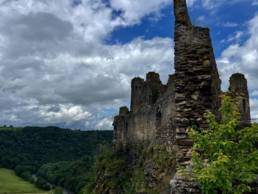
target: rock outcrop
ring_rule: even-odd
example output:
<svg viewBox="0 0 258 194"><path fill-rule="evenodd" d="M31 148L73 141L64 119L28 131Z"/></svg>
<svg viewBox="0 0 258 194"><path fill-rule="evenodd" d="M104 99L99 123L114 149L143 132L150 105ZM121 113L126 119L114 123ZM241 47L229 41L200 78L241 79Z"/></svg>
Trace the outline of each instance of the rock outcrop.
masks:
<svg viewBox="0 0 258 194"><path fill-rule="evenodd" d="M132 82L131 103L130 110L125 107L121 108L119 114L114 120L114 148L116 152L124 152L131 151L135 145L147 146L151 144L154 145L164 145L167 150L176 150L176 161L178 166L183 166L191 171L191 155L192 141L188 138L186 129L190 126L195 126L204 129L208 127L204 115L207 112L213 112L218 121L220 117L219 111L221 103L220 100L222 93L220 86L221 84L214 55L209 29L192 25L187 9L186 0L174 0L175 28L175 34L174 38L175 44L175 75L170 75L167 84L162 84L158 74L153 72L148 73L145 80L141 78L134 78ZM230 79L230 87L227 94L233 97L238 103L241 115L241 125L245 126L250 124L250 112L247 82L243 74L234 74ZM191 180L185 178L176 172L171 177L172 189L174 194L199 193L197 184Z"/></svg>

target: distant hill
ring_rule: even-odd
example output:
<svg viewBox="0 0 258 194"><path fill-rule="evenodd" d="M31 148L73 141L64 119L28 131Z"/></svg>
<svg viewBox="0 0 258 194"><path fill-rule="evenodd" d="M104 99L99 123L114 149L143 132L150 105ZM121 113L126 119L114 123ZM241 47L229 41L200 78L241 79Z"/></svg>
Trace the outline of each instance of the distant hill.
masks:
<svg viewBox="0 0 258 194"><path fill-rule="evenodd" d="M0 127L0 167L12 169L20 176L36 184L42 188L47 189L49 188L50 184L58 184L63 187L68 186L72 191L79 190L85 180L81 177L86 177L87 169L93 164L93 157L97 154L99 146L104 144L110 146L112 141L112 131L84 131L65 129L54 127L47 127L43 128L39 127L12 128L8 127Z"/></svg>
<svg viewBox="0 0 258 194"><path fill-rule="evenodd" d="M21 128L10 126L0 126L0 131L10 131L19 130L23 128Z"/></svg>

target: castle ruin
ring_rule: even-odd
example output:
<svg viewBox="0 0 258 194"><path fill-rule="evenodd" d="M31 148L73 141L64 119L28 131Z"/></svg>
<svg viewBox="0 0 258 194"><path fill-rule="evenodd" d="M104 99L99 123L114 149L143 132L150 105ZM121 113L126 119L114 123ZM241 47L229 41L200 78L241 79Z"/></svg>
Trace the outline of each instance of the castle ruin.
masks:
<svg viewBox="0 0 258 194"><path fill-rule="evenodd" d="M131 103L130 110L126 107L120 107L119 115L114 118L114 150L126 152L133 146L139 144L162 144L168 147L177 147L177 152L176 160L178 165L187 167L191 165L191 154L192 142L187 135L187 127L194 126L204 129L208 127L204 115L207 112L213 112L218 121L220 118L219 110L221 105L221 96L226 94L221 91L221 83L213 50L209 29L192 25L187 9L186 0L174 0L175 30L174 40L175 42L175 74L169 76L167 84L162 84L158 73L152 72L148 73L145 80L138 77L133 79L131 85ZM250 111L247 81L243 74L237 73L230 76L230 84L229 91L225 93L235 99L239 108L241 116L240 124L243 126L250 125ZM176 172L173 176L173 185L174 193L178 194L189 193L199 193L195 183L185 179Z"/></svg>

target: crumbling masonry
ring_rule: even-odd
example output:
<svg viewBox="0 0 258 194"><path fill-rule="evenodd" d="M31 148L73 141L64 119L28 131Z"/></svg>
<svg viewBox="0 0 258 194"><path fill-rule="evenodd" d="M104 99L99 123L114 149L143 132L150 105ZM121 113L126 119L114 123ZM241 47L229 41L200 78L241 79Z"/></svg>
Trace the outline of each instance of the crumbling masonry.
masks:
<svg viewBox="0 0 258 194"><path fill-rule="evenodd" d="M192 141L188 138L186 130L190 126L196 126L205 129L207 124L203 116L207 111L213 112L218 120L220 119L219 111L220 107L220 97L225 94L220 89L221 82L218 72L210 36L209 29L192 25L187 9L186 0L174 0L175 28L175 34L174 38L175 44L175 74L170 76L167 84L162 84L158 74L153 72L148 73L145 80L141 78L135 78L132 80L131 105L130 110L126 107L120 108L119 115L114 118L114 147L116 151L128 151L133 145L142 144L162 144L168 147L177 147L177 165L190 167L191 163L191 155ZM250 125L250 111L247 81L243 75L238 73L231 76L229 90L226 94L232 96L237 102L241 115L241 125ZM178 173L175 173L172 178L173 192L177 194L190 193L199 193L195 183L187 180Z"/></svg>

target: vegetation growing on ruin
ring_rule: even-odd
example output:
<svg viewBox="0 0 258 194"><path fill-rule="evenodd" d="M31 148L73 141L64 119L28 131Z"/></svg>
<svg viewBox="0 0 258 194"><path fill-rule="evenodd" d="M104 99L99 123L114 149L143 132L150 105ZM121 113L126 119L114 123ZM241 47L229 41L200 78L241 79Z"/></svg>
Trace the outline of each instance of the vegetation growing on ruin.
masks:
<svg viewBox="0 0 258 194"><path fill-rule="evenodd" d="M115 153L109 148L103 147L102 151L96 158L94 165L92 169L91 175L87 183L82 192L84 194L91 194L111 192L117 193L130 194L134 194L137 192L146 192L149 194L157 194L166 189L170 179L170 170L168 169L173 169L175 166L175 155L170 153L166 150L164 146L158 145L152 146L147 147L146 149L142 149L141 145L134 149L136 153ZM150 180L151 175L149 174L150 172L154 173L157 171L155 175L165 174L160 177L156 177L155 176L156 180ZM132 157L137 157L139 160L133 160ZM166 178L166 172L168 176ZM166 180L166 183L163 181Z"/></svg>
<svg viewBox="0 0 258 194"><path fill-rule="evenodd" d="M258 141L258 125L254 125L244 128L239 128L239 114L231 98L225 97L221 108L222 120L220 123L216 122L214 115L209 112L206 116L209 125L209 129L205 130L191 129L189 134L194 141L193 152L193 172L202 189L203 193L207 194L211 194L219 192L230 194L239 194L252 191L250 186L255 179L258 172L258 151L256 145Z"/></svg>
<svg viewBox="0 0 258 194"><path fill-rule="evenodd" d="M113 190L118 190L122 191L124 186L127 182L128 181L129 173L127 168L125 159L124 158L114 154L112 150L110 148L103 146L99 155L97 156L96 156L94 164L91 170L90 177L89 175L87 183L85 186L82 191L83 194L93 194L101 192L105 193L106 191L110 190L115 191Z"/></svg>

